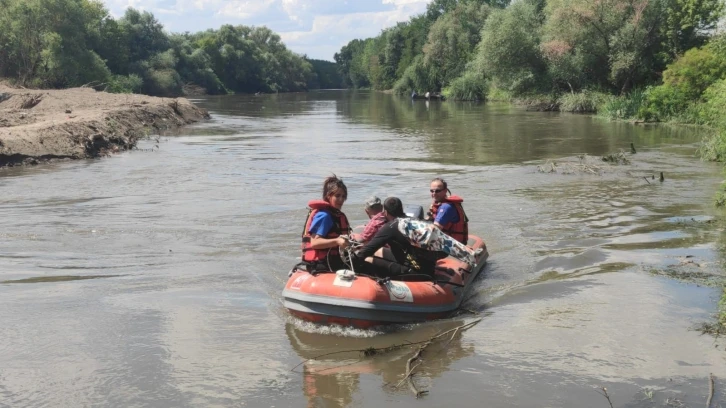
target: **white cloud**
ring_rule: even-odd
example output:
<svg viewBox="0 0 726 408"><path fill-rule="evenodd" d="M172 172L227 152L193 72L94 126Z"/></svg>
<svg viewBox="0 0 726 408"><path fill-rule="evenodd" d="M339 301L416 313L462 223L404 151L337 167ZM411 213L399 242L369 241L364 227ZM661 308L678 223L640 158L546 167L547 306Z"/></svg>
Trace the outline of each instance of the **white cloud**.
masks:
<svg viewBox="0 0 726 408"><path fill-rule="evenodd" d="M131 7L142 10L147 10L155 8L157 1L155 0L106 0L105 2L114 17L120 17L124 12L127 8Z"/></svg>
<svg viewBox="0 0 726 408"><path fill-rule="evenodd" d="M285 44L292 49L308 49L313 46L325 45L334 48L336 53L344 45L356 38L366 38L378 35L383 29L392 26L401 21L407 21L411 16L425 11L426 1L422 0L383 0L383 3L395 3L397 9L389 11L328 15L314 17L311 29L306 31L295 31L281 32L280 36ZM312 57L331 59L333 54L322 56L315 53Z"/></svg>
<svg viewBox="0 0 726 408"><path fill-rule="evenodd" d="M218 15L234 18L248 19L268 10L273 4L279 2L276 0L258 0L246 1L233 0L224 2L224 5L217 12Z"/></svg>
<svg viewBox="0 0 726 408"><path fill-rule="evenodd" d="M392 4L396 6L397 7L399 7L407 5L425 5L430 1L428 0L383 0L382 3L385 4Z"/></svg>
<svg viewBox="0 0 726 408"><path fill-rule="evenodd" d="M425 11L428 0L103 0L115 17L120 17L128 6L154 13L167 29L177 31L195 31L208 28L217 28L223 24L265 25L279 34L287 46L293 51L315 58L332 60L334 52L353 39L377 36L381 30Z"/></svg>

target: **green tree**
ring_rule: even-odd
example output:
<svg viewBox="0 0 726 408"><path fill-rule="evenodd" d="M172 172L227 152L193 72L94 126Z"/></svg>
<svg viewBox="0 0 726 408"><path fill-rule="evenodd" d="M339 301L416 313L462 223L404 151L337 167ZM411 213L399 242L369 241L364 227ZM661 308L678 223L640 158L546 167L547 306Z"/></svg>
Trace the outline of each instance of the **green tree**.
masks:
<svg viewBox="0 0 726 408"><path fill-rule="evenodd" d="M381 88L386 89L390 89L397 78L396 73L404 51L405 43L405 39L402 30L402 25L400 24L392 28L383 32L381 36L382 46L382 51L379 57L381 68Z"/></svg>
<svg viewBox="0 0 726 408"><path fill-rule="evenodd" d="M109 18L108 12L100 1L75 0L46 0L41 2L41 6L45 9L47 21L46 32L44 36L45 46L42 54L42 67L39 75L44 85L54 87L77 86L92 82L106 82L111 74L105 63L92 49L93 42L100 36L100 26L102 21Z"/></svg>
<svg viewBox="0 0 726 408"><path fill-rule="evenodd" d="M43 86L68 86L79 85L93 81L106 81L111 74L102 60L91 48L98 35L98 29L102 21L108 18L108 14L101 2L85 0L1 0L0 7L0 75L17 78L21 84Z"/></svg>
<svg viewBox="0 0 726 408"><path fill-rule="evenodd" d="M334 58L340 69L342 75L349 85L355 88L360 88L370 86L371 82L368 76L368 65L370 62L370 55L365 55L367 44L374 39L362 40L355 39L349 42L346 46L342 47L341 51L335 54Z"/></svg>
<svg viewBox="0 0 726 408"><path fill-rule="evenodd" d="M476 45L480 40L480 34L491 8L485 4L479 4L475 2L460 2L453 10L444 14L431 26L426 44L423 48L424 57L423 62L427 65L429 70L435 77L435 90L439 90L448 85L453 79L462 75L466 66L473 58Z"/></svg>
<svg viewBox="0 0 726 408"><path fill-rule="evenodd" d="M110 70L116 74L127 75L130 61L130 54L128 33L124 30L124 26L120 24L110 16L101 20L99 30L98 39L93 46L94 51L103 59Z"/></svg>
<svg viewBox="0 0 726 408"><path fill-rule="evenodd" d="M567 83L570 89L591 86L603 89L626 91L632 87L634 83L645 81L652 72L659 46L658 29L662 20L662 0L602 0L595 2L588 0L549 0L545 8L546 20L543 28L544 38L542 47L550 65L550 72L555 83Z"/></svg>
<svg viewBox="0 0 726 408"><path fill-rule="evenodd" d="M486 23L481 34L482 39L478 46L475 59L470 68L474 72L491 78L495 85L515 94L522 94L534 91L544 90L547 83L547 67L540 48L540 19L535 5L528 2L523 1L514 3L506 9L493 11Z"/></svg>
<svg viewBox="0 0 726 408"><path fill-rule="evenodd" d="M407 23L400 24L401 30L401 34L404 39L404 43L403 47L396 71L396 78L401 78L406 70L413 62L415 57L423 53L423 47L427 40L431 21L426 18L425 14L413 18Z"/></svg>
<svg viewBox="0 0 726 408"><path fill-rule="evenodd" d="M126 35L128 41L129 57L130 62L143 61L160 52L166 51L170 46L168 37L164 30L163 25L154 17L152 13L145 11L141 12L133 8L128 8L119 22Z"/></svg>
<svg viewBox="0 0 726 408"><path fill-rule="evenodd" d="M673 60L687 50L704 44L710 31L715 29L720 17L723 16L724 6L723 0L664 0L665 4L664 13L664 21L661 27L661 32L665 48L668 55L668 60Z"/></svg>
<svg viewBox="0 0 726 408"><path fill-rule="evenodd" d="M309 89L338 89L346 86L343 79L338 70L337 65L333 62L314 59L308 59L308 62L311 64L314 75L310 79L308 86Z"/></svg>
<svg viewBox="0 0 726 408"><path fill-rule="evenodd" d="M644 118L651 120L665 120L674 119L679 120L685 115L690 114L695 117L686 118L687 121L698 120L699 112L693 113L689 112L689 107L693 106L697 110L697 105L703 101L704 92L714 84L726 77L726 53L721 52L724 36L701 48L696 48L689 50L669 66L663 74L663 84L648 90L646 105L639 114ZM710 95L708 100L720 100L720 98Z"/></svg>
<svg viewBox="0 0 726 408"><path fill-rule="evenodd" d="M192 43L191 36L187 34L170 35L170 43L177 61L175 65L175 69L179 74L183 83L195 84L203 88L206 93L211 94L221 94L226 93L226 89L212 69L212 60L203 48L195 48Z"/></svg>
<svg viewBox="0 0 726 408"><path fill-rule="evenodd" d="M41 54L45 46L45 41L44 37L48 30L46 21L47 11L36 1L0 0L0 76L17 78L20 83L26 85L35 78L42 62Z"/></svg>

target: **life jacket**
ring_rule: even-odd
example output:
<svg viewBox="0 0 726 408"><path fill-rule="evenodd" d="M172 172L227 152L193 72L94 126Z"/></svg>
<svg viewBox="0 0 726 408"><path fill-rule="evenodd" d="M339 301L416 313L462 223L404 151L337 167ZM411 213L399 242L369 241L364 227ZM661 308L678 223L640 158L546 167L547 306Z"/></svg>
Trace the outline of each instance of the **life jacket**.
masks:
<svg viewBox="0 0 726 408"><path fill-rule="evenodd" d="M433 203L430 208L430 212L433 218L435 218L439 208L444 203L448 203L454 207L458 214L459 221L455 223L453 221L442 226L442 231L458 241L466 245L468 241L468 218L467 218L462 205L464 199L455 195L447 196L441 203Z"/></svg>
<svg viewBox="0 0 726 408"><path fill-rule="evenodd" d="M327 256L339 256L339 251L338 246L324 249L312 249L311 242L312 237L309 231L313 220L316 214L321 211L329 213L333 219L334 223L327 235L323 238L329 239L336 238L343 234L350 234L350 228L349 223L345 214L331 206L329 203L323 200L312 200L308 202L309 211L302 235L302 260L306 263L315 263L321 261L325 261Z"/></svg>

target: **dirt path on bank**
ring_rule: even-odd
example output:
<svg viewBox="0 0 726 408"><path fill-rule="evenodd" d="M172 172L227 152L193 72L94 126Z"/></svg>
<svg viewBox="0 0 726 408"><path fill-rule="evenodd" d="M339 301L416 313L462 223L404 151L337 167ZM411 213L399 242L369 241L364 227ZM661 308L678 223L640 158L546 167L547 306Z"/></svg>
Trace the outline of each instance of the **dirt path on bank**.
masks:
<svg viewBox="0 0 726 408"><path fill-rule="evenodd" d="M139 138L162 130L186 125L210 117L206 111L197 107L184 98L162 98L140 95L104 93L88 88L77 88L61 90L32 90L11 88L0 84L0 167L24 164L35 164L54 159L77 159L98 157L134 147Z"/></svg>

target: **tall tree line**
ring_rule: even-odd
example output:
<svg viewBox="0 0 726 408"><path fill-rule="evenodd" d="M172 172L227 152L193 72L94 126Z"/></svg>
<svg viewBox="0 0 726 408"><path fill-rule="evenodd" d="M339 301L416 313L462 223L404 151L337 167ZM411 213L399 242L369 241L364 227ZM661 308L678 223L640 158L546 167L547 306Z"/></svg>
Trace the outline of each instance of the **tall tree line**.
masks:
<svg viewBox="0 0 726 408"><path fill-rule="evenodd" d="M395 90L401 93L413 91L436 91L447 88L462 89L467 88L480 89L480 95L494 88L512 95L576 93L586 89L615 94L624 94L634 89L660 83L663 71L688 50L705 46L724 11L723 0L518 0L511 3L507 0L432 0L425 13L383 31L378 37L348 42L334 57L347 86Z"/></svg>
<svg viewBox="0 0 726 408"><path fill-rule="evenodd" d="M130 8L116 21L99 0L0 0L0 76L14 80L23 86L60 88L94 83L116 92L136 92L164 96L182 95L188 89L214 94L233 92L277 92L300 91L319 86L340 87L342 80L329 62L321 61L313 62L286 49L279 36L266 27L255 27L224 25L218 29L195 33L169 34L151 13ZM323 73L323 78L319 77L314 66Z"/></svg>

